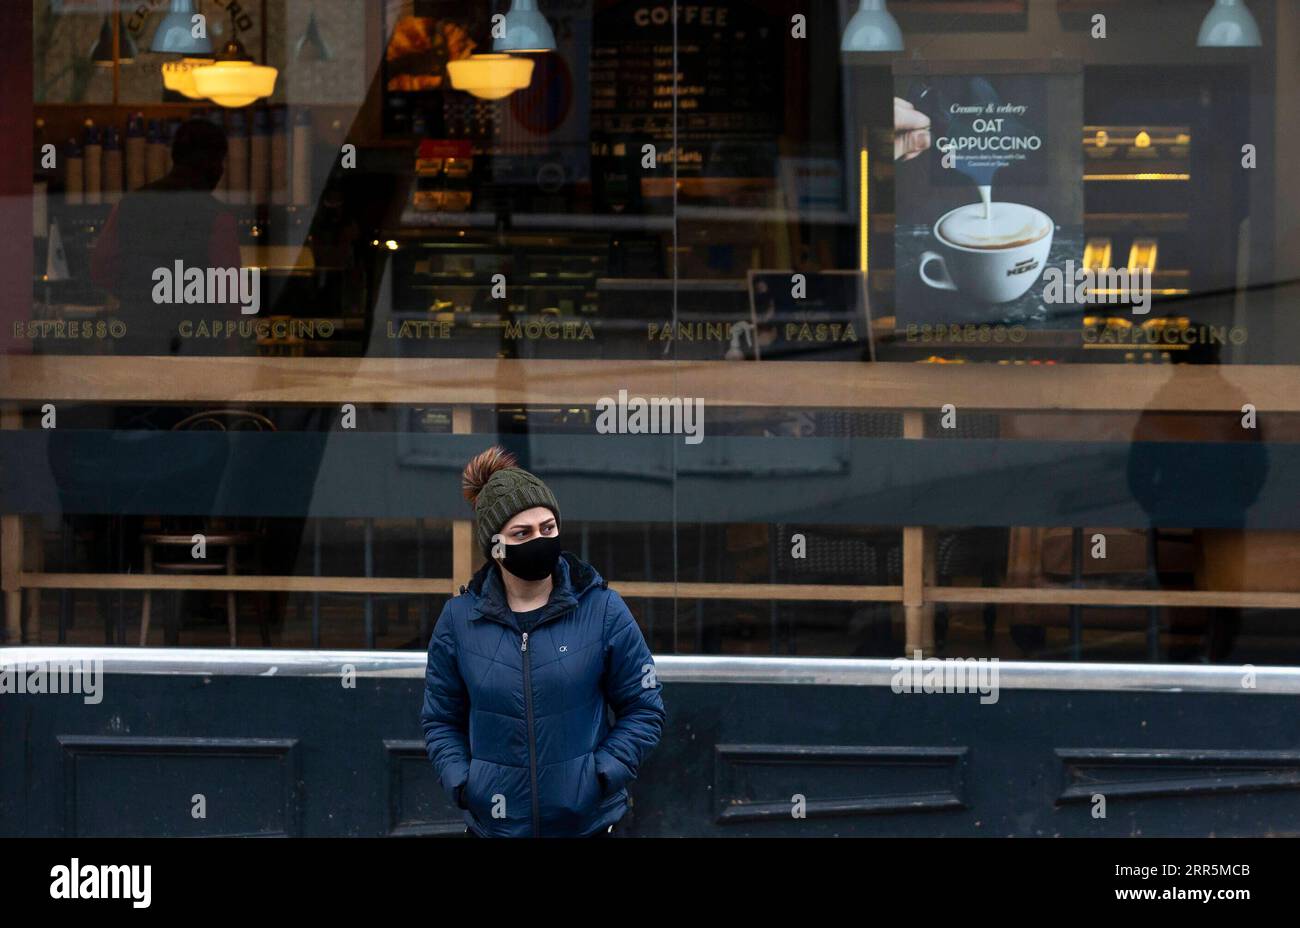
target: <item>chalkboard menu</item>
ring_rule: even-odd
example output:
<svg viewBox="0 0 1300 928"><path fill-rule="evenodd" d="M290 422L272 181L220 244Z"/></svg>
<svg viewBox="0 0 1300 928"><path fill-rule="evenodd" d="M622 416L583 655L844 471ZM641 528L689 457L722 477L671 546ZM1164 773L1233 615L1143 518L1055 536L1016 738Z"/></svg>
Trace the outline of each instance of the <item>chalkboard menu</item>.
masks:
<svg viewBox="0 0 1300 928"><path fill-rule="evenodd" d="M590 68L592 124L595 146L656 144L658 165L670 165L676 157L678 177L773 177L776 169L776 138L782 130L784 93L781 23L747 3L676 4L676 66L674 70L674 6L668 2L655 5L644 0L626 0L595 12L594 44ZM674 85L676 89L676 137L679 151L674 153Z"/></svg>

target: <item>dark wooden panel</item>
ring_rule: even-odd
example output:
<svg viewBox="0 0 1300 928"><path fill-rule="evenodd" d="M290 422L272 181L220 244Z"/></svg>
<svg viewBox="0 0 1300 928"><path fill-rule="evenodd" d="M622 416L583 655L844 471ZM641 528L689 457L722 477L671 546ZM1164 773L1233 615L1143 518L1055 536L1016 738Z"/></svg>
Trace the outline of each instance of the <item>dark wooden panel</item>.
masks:
<svg viewBox="0 0 1300 928"><path fill-rule="evenodd" d="M1062 760L1064 781L1058 802L1088 802L1095 794L1129 799L1202 795L1224 792L1238 793L1274 790L1300 790L1300 751L1213 750L1057 749L1056 754Z"/></svg>
<svg viewBox="0 0 1300 928"><path fill-rule="evenodd" d="M414 740L385 740L383 744L388 786L385 825L385 834L389 836L435 836L464 834L465 826L461 812L448 801L429 759L423 742Z"/></svg>
<svg viewBox="0 0 1300 928"><path fill-rule="evenodd" d="M876 683L843 686L809 669L792 681L694 682L664 678L668 720L662 740L630 788L634 804L622 831L631 836L1201 836L1300 835L1296 750L1288 743L1300 701L1292 692L1188 692L1171 680L1156 688L1128 689L1146 669L1097 668L1111 689L1026 688L1008 671L995 704L984 704L977 693L894 693L885 672ZM109 672L99 704L86 704L80 696L10 693L0 703L0 835L32 837L71 834L178 835L258 832L334 836L464 834L425 757L419 725L423 656L414 651L409 674L382 662L346 688L324 654L319 675L221 673L218 663L199 673ZM190 796L201 791L209 799L206 822L189 819ZM1089 797L1100 788L1110 799L1107 819L1093 818ZM808 817L792 818L790 796L806 796ZM266 651L267 661L292 660Z"/></svg>
<svg viewBox="0 0 1300 928"><path fill-rule="evenodd" d="M714 793L719 808L718 823L793 818L793 795L803 795L806 817L831 817L898 812L939 811L965 808L965 748L899 747L840 745L754 745L718 744L715 750Z"/></svg>
<svg viewBox="0 0 1300 928"><path fill-rule="evenodd" d="M64 760L65 835L70 836L150 835L207 836L297 836L300 832L297 739L80 736L58 737ZM205 818L194 818L195 795L205 797Z"/></svg>

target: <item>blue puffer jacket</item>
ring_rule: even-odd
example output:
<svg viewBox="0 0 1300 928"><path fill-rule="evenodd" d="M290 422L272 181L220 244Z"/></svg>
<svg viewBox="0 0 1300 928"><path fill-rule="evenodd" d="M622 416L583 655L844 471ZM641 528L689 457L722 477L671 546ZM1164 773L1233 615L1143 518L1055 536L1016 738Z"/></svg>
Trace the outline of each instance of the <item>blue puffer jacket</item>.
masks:
<svg viewBox="0 0 1300 928"><path fill-rule="evenodd" d="M553 594L528 635L521 633L507 604L498 568L487 563L443 610L429 645L422 723L428 755L453 802L459 786L468 827L481 836L587 836L619 820L627 809L628 785L660 737L666 717L652 657L639 628L624 601L589 564L564 551L557 567ZM610 726L606 710L611 708L617 720Z"/></svg>

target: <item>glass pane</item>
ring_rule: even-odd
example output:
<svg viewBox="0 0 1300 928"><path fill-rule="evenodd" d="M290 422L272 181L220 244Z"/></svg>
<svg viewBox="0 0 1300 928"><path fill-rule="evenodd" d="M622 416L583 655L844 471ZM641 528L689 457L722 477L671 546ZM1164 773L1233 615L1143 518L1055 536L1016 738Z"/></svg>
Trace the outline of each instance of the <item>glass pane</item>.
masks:
<svg viewBox="0 0 1300 928"><path fill-rule="evenodd" d="M1257 155L1296 86L1274 49L1208 47L1196 38L1206 11L1197 5L895 2L731 6L726 23L678 20L678 360L722 362L681 370L707 397L706 449L678 445L679 572L727 588L726 597L686 604L700 649L730 653L890 656L901 653L1055 660L1228 661L1264 651L1286 652L1271 623L1300 601L1254 594L1291 588L1284 569L1270 571L1286 532L1275 533L1264 502L1281 489L1296 410L1275 400L1292 364L1274 333L1292 324L1280 307L1290 297L1274 199L1289 179L1260 173ZM1296 30L1287 5L1250 4L1264 34ZM687 471L703 461L728 460L727 505L719 503L720 483ZM775 582L794 589L745 597L745 590Z"/></svg>
<svg viewBox="0 0 1300 928"><path fill-rule="evenodd" d="M1283 165L1292 137L1300 24L1290 3L1251 0L1260 45L1234 48L1212 29L1198 40L1208 4L1047 0L739 2L708 5L544 1L524 49L497 33L512 7L446 0L207 2L182 5L181 22L200 17L213 52L152 51L167 9L64 0L32 4L32 286L26 297L27 228L17 230L23 279L5 327L4 402L23 470L3 516L25 553L24 605L6 618L9 640L138 642L148 585L151 644L228 642L232 597L240 641L284 647L421 647L444 604L486 561L459 483L467 460L498 442L562 494L564 545L621 589L655 650L674 653L880 657L927 654L1066 660L1187 661L1290 660L1296 527L1289 474L1300 414L1292 395L1297 183Z"/></svg>

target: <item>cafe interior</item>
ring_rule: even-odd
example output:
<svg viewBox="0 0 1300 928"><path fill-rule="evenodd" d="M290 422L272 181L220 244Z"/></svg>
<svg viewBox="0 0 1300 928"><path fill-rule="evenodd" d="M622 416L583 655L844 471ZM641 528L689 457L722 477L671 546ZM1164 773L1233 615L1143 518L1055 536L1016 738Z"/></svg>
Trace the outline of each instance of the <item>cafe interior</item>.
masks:
<svg viewBox="0 0 1300 928"><path fill-rule="evenodd" d="M458 471L475 452L501 442L557 490L565 544L623 593L655 653L827 657L952 656L1051 661L1297 664L1300 655L1300 176L1300 0L32 0L1 9L0 118L12 146L0 169L5 245L0 263L0 552L5 644L423 650L443 606L482 565ZM597 404L624 396L702 398L704 437L602 433ZM216 163L212 187L189 183Z"/></svg>

